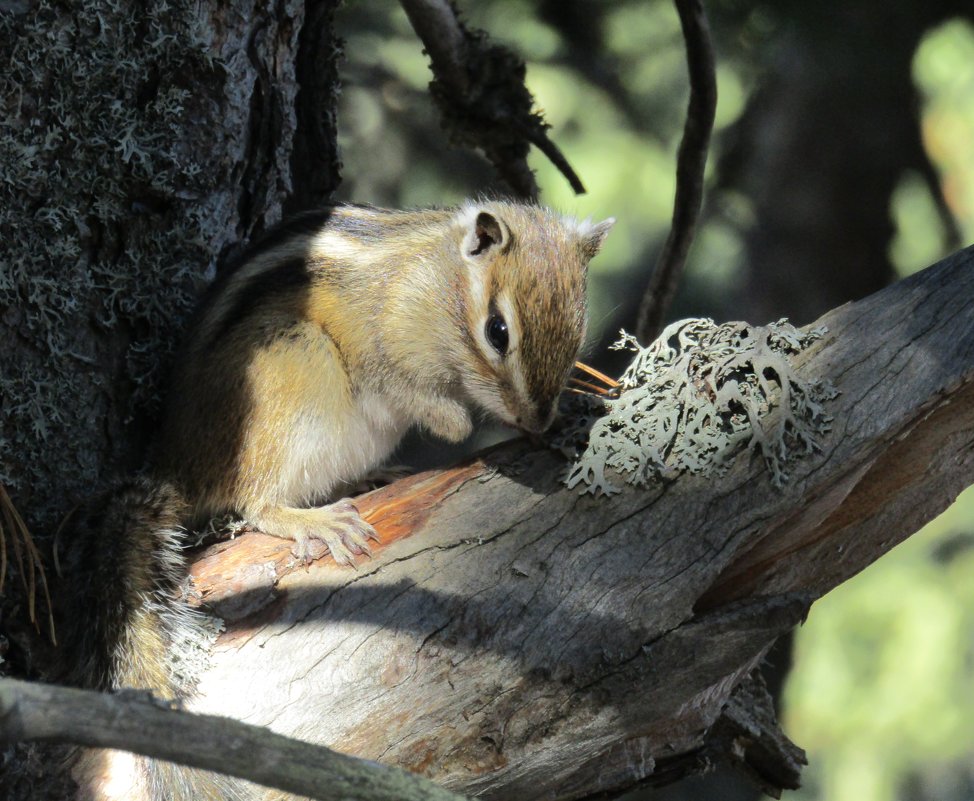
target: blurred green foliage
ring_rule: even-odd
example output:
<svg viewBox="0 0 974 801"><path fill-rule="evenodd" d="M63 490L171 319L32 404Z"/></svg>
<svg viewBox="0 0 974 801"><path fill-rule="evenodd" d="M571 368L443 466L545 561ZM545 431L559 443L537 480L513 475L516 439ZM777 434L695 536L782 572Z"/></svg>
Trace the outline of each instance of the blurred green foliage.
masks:
<svg viewBox="0 0 974 801"><path fill-rule="evenodd" d="M925 149L940 175L944 198L956 222L962 243L974 241L974 87L974 26L963 20L953 20L927 33L918 47L914 61L914 79L923 102L921 127ZM925 267L949 249L943 223L927 185L914 173L908 173L903 178L893 200L891 212L897 227L897 236L891 244L891 258L900 275L905 275Z"/></svg>
<svg viewBox="0 0 974 801"><path fill-rule="evenodd" d="M832 801L941 801L974 798L974 518L974 491L972 487L945 513L851 581L839 586L816 604L797 638L795 664L785 691L785 730L810 752L804 787L794 799L828 799Z"/></svg>
<svg viewBox="0 0 974 801"><path fill-rule="evenodd" d="M795 664L786 687L784 702L786 732L810 752L804 788L790 796L797 801L966 801L974 797L974 488L969 488L945 513L851 581L844 583L814 605L806 625L797 633ZM946 201L966 244L974 234L974 25L955 19L925 35L914 58L914 77L923 101L921 122L925 146L940 175ZM944 228L927 185L915 174L907 173L892 200L891 211L898 230L890 252L899 273L912 273L942 256L946 245Z"/></svg>
<svg viewBox="0 0 974 801"><path fill-rule="evenodd" d="M968 242L974 239L974 104L974 25L964 20L954 20L927 34L918 49L914 63L915 80L924 100L922 127L924 142L931 159L941 172L946 199L960 226L963 240Z"/></svg>
<svg viewBox="0 0 974 801"><path fill-rule="evenodd" d="M783 700L786 732L810 752L804 789L789 796L797 801L959 801L974 796L974 494L971 489L946 514L818 603L797 635L796 660ZM674 163L686 102L685 56L677 17L669 0L589 4L597 47L587 49L545 20L536 5L517 0L492 0L463 6L470 22L523 55L528 63L528 84L552 129L551 135L590 190L576 198L561 175L538 153L531 157L546 204L581 217L617 216L618 222L592 269L591 302L594 337L625 323L668 229L674 186ZM474 193L497 191L490 168L478 156L450 149L425 90L429 77L425 56L403 13L393 3L381 14L373 3L347 5L338 21L347 42L339 136L346 168L342 197L355 201L404 206L452 204ZM945 213L965 244L974 236L974 26L959 19L942 25L924 35L914 58L914 78L920 99L923 142L941 184L943 209L919 173L905 169L888 208L897 230L889 246L890 258L901 276L920 269L952 249ZM723 185L698 235L684 281L684 298L678 312L733 315L735 310L718 305L737 281L746 254L745 235L758 221L746 192ZM734 43L721 51L718 69L720 96L710 177L757 85L763 43L776 35L775 22L758 6L743 13L729 0L714 3L717 40Z"/></svg>

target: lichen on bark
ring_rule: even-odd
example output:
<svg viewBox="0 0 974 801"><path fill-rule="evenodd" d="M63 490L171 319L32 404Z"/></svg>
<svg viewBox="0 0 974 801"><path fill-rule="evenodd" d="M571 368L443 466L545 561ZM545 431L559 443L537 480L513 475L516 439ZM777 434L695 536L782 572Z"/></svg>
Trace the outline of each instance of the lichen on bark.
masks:
<svg viewBox="0 0 974 801"><path fill-rule="evenodd" d="M225 133L207 122L212 98L221 92L228 72L215 51L201 4L180 0L136 8L113 0L70 4L43 1L5 6L0 17L0 113L0 323L3 357L0 385L0 479L29 509L32 520L50 522L78 492L83 491L132 444L132 421L151 414L168 354L203 279L215 264L213 232L226 224L226 216L214 213L226 173L218 156Z"/></svg>
<svg viewBox="0 0 974 801"><path fill-rule="evenodd" d="M584 493L611 495L620 491L607 474L614 472L637 487L686 472L703 473L725 470L732 456L746 446L760 452L777 487L788 481L787 462L817 449L820 436L827 431L831 420L823 404L836 393L829 381L802 378L791 359L825 334L821 327L800 331L783 319L760 327L737 321L718 325L708 319L686 319L669 325L655 342L644 348L626 332L612 348L632 350L635 355L622 377L619 398L597 399L584 396L568 406L566 423L552 442L575 459L564 480L570 488L581 486Z"/></svg>

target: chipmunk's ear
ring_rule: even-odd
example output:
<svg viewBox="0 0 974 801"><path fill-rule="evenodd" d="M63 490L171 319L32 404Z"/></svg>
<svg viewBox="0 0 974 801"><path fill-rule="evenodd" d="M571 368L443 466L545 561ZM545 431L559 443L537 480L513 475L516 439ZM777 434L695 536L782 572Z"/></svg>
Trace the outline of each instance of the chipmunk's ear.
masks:
<svg viewBox="0 0 974 801"><path fill-rule="evenodd" d="M467 230L462 243L463 255L468 258L476 260L481 258L489 253L498 252L504 250L510 241L510 233L505 223L493 214L483 210L471 210L465 217L464 221Z"/></svg>
<svg viewBox="0 0 974 801"><path fill-rule="evenodd" d="M616 222L614 218L608 218L594 225L588 219L579 224L580 244L583 256L587 261L593 258L600 250L608 233Z"/></svg>

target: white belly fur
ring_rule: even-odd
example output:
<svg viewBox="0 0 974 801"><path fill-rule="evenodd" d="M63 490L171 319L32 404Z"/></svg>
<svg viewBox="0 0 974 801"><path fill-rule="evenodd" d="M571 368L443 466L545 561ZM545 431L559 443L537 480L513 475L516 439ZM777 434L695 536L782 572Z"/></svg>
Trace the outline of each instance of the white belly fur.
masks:
<svg viewBox="0 0 974 801"><path fill-rule="evenodd" d="M305 409L293 422L288 438L288 445L281 482L282 502L289 506L304 506L329 500L342 483L354 483L372 471L389 457L410 425L398 416L384 399L373 395L357 398L351 409L346 408L340 419L324 409Z"/></svg>

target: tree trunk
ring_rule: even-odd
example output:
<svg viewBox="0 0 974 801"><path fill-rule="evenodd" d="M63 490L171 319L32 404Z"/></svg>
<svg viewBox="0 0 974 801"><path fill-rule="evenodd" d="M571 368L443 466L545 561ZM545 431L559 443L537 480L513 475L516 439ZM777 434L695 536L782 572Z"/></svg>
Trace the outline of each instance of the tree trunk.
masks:
<svg viewBox="0 0 974 801"><path fill-rule="evenodd" d="M859 571L940 512L971 480L974 457L974 248L856 304L843 306L819 320L830 332L803 361L804 375L831 379L842 393L830 404L835 420L820 453L799 461L785 490L774 489L761 462L740 454L724 476L691 476L604 500L564 489L560 457L520 442L503 446L462 467L414 476L358 499L360 508L384 538L374 557L351 572L324 558L307 568L291 566L287 543L252 532L207 549L195 558L192 571L202 601L226 622L191 709L234 716L344 751L427 774L450 789L491 798L581 798L644 780L664 781L704 767L722 753L752 772L770 789L796 781L801 754L775 731L772 713L731 697L778 636L803 620L814 600Z"/></svg>
<svg viewBox="0 0 974 801"><path fill-rule="evenodd" d="M334 109L340 49L330 25L337 0L286 0L276 3L204 0L171 0L164 4L87 1L18 0L0 3L0 369L0 480L42 546L67 511L117 475L130 475L142 462L174 344L202 287L237 249L292 207L322 201L339 183ZM20 575L0 580L0 673L35 678L44 661L45 637L30 626ZM32 799L66 797L56 778L43 785L18 777L57 763L7 751L0 769L0 797ZM6 526L5 555L15 573L10 526ZM47 614L38 590L39 618Z"/></svg>
<svg viewBox="0 0 974 801"><path fill-rule="evenodd" d="M204 282L236 247L281 217L284 206L321 202L338 184L334 108L338 48L330 24L336 1L265 3L174 0L162 6L102 2L66 3L5 3L0 18L0 229L5 243L0 258L0 478L25 516L35 524L52 524L79 498L89 497L100 477L130 473L141 461L173 343Z"/></svg>

